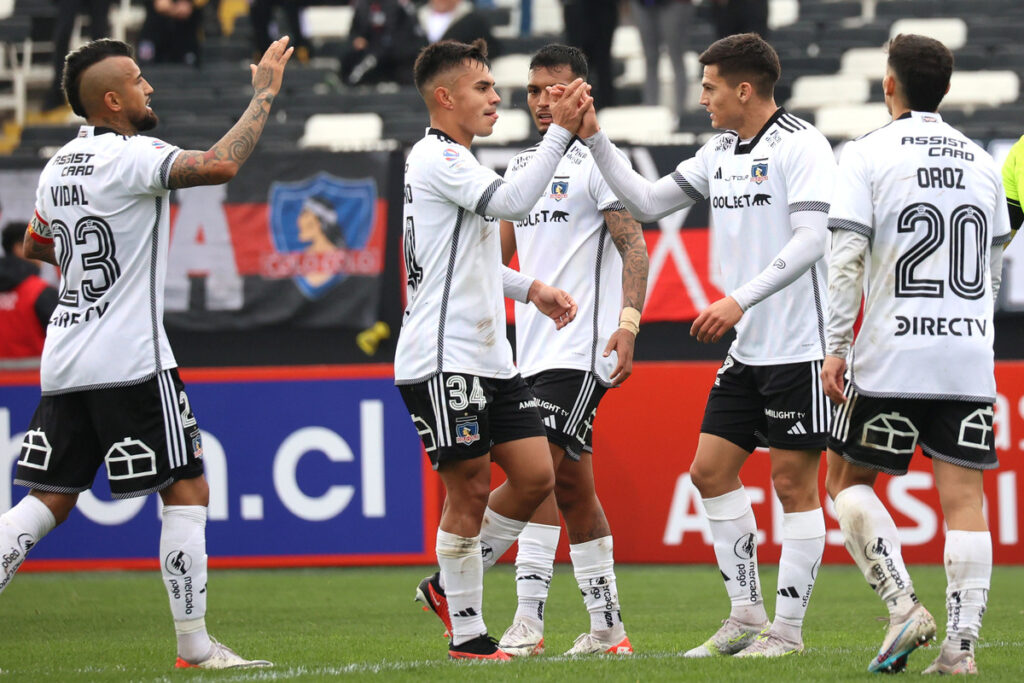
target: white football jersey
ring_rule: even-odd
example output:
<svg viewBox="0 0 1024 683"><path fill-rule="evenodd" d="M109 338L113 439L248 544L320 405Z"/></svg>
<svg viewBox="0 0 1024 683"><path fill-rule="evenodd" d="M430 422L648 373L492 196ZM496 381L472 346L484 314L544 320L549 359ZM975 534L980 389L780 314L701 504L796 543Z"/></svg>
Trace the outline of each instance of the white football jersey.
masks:
<svg viewBox="0 0 1024 683"><path fill-rule="evenodd" d="M162 371L177 366L163 327L163 293L169 238L168 174L179 149L156 138L139 135L127 137L106 129L82 125L77 137L62 147L48 162L39 178L32 229L35 239L52 242L61 272L59 302L49 322L41 364L41 386L43 395L140 383Z"/></svg>
<svg viewBox="0 0 1024 683"><path fill-rule="evenodd" d="M858 231L871 239L864 274L865 310L849 364L856 390L864 395L993 401L995 397L993 350L993 303L989 250L1009 241L1010 228L1000 170L988 153L933 113L913 112L845 146L839 168L839 179L829 218L829 229Z"/></svg>
<svg viewBox="0 0 1024 683"><path fill-rule="evenodd" d="M491 196L504 180L492 170L480 165L471 152L442 132L432 128L411 150L406 162L403 244L407 281L407 304L395 354L395 384L419 383L442 371L506 379L517 375L511 347L506 336L499 225L497 219L483 215Z"/></svg>
<svg viewBox="0 0 1024 683"><path fill-rule="evenodd" d="M714 137L701 148L694 157L681 163L673 175L681 190L696 201L707 198L711 205L712 235L723 290L729 294L758 275L769 266L793 235L791 213L807 211L828 213L837 163L827 139L812 125L779 109L752 140L743 143L733 130ZM747 365L771 365L823 359L825 340L824 317L827 306L826 263L822 258L789 286L749 308L736 326L737 337L728 353ZM822 220L821 236L823 247L828 237Z"/></svg>
<svg viewBox="0 0 1024 683"><path fill-rule="evenodd" d="M553 369L576 369L595 373L605 385L610 385L610 374L617 362L614 354L605 359L602 354L610 336L617 329L622 302L622 261L604 221L602 211L625 209L605 182L585 144L575 138L565 152L549 185L527 218L514 223L520 269L545 283L569 291L578 305L577 316L572 324L558 331L552 320L532 305L516 302L516 350L519 369L525 377ZM528 164L536 150L536 146L519 153L510 163L505 176L509 181Z"/></svg>

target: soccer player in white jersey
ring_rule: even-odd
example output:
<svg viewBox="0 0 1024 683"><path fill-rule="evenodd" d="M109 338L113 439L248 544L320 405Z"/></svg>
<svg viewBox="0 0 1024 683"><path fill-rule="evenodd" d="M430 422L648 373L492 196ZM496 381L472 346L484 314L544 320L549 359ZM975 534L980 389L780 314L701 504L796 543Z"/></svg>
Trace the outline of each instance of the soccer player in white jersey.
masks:
<svg viewBox="0 0 1024 683"><path fill-rule="evenodd" d="M891 40L883 91L893 122L845 146L829 219L832 235L828 345L822 376L827 395L838 405L829 439L827 484L849 552L889 611L889 629L868 671L904 670L909 653L935 636L935 621L918 600L901 555L901 543L895 522L872 489L878 474L904 475L917 445L930 458L947 529L944 556L947 578L947 634L937 658L923 673L975 673L974 649L988 595L992 562L992 545L983 509L983 471L998 466L993 437L993 404L996 394L993 353L993 310L1001 273L1003 246L1011 237L1000 171L988 154L935 113L949 86L954 57L942 43L924 36L900 35ZM854 343L853 327L864 293L863 321Z"/></svg>
<svg viewBox="0 0 1024 683"><path fill-rule="evenodd" d="M716 41L699 58L704 67L700 104L708 110L713 127L726 131L707 142L693 158L682 162L675 172L652 183L633 171L598 127L596 116L588 113L580 130L609 186L638 220L654 220L706 198L711 202L712 231L726 296L707 307L694 322L690 333L703 342L716 342L735 325L736 337L711 389L690 474L703 499L717 559L731 603L730 616L706 642L686 652L688 658L721 655L776 656L803 651L802 624L824 549L825 526L817 486L818 468L827 435L828 409L818 376L824 348L826 218L835 174L835 159L827 140L813 127L776 106L772 92L781 70L775 50L756 34L739 34ZM770 630L761 592L756 552L758 532L749 498L739 478L742 465L759 443L769 446L773 486L783 506L783 533L775 616Z"/></svg>
<svg viewBox="0 0 1024 683"><path fill-rule="evenodd" d="M537 310L520 303L516 305L517 365L534 394L544 421L556 477L555 494L545 501L519 536L516 563L517 610L514 621L500 640L500 648L512 655L540 654L543 650L544 612L560 530L559 508L565 516L574 570L590 620L589 631L579 636L567 654L633 653L621 619L615 576L611 530L595 491L592 448L592 430L598 404L608 388L622 383L632 372L633 347L646 291L648 256L641 227L609 189L582 142L575 138L566 149L549 185L527 218L516 222L501 221L503 256L506 264L517 250L521 270L573 293L578 306L577 322L560 332ZM587 57L577 48L552 43L535 54L530 62L527 102L538 130L544 135L551 122L551 98L546 87L588 77ZM511 180L525 168L538 149L536 145L518 154L510 163L504 179Z"/></svg>
<svg viewBox="0 0 1024 683"><path fill-rule="evenodd" d="M497 118L498 97L486 57L486 44L480 39L471 45L445 40L423 49L414 64L414 79L428 107L431 128L408 154L405 179L404 255L407 278L407 304L396 351L395 378L427 452L448 493L435 542L440 572L422 581L416 595L440 617L451 634L450 658L509 659L488 634L482 615L483 572L512 544L539 504L552 492L554 477L543 424L534 399L515 366L506 333L503 293L523 302L530 301L563 326L575 315L575 305L566 293L502 266L498 219L519 220L526 217L550 179L585 110L593 105L586 84L577 79L552 112L554 123L525 172L510 182L479 164L469 149L475 135L489 135ZM488 500L491 461L505 469L509 483Z"/></svg>
<svg viewBox="0 0 1024 683"><path fill-rule="evenodd" d="M163 502L160 561L177 635L177 667L215 669L271 665L268 661L244 659L209 636L205 627L207 568L205 529L209 491L203 472L200 434L163 327L163 292L169 240L169 190L230 181L250 155L263 130L292 51L286 37L272 43L257 65L251 65L254 95L241 119L209 151L188 151L140 133L153 129L159 121L149 104L153 89L142 75L127 44L107 39L93 41L66 56L63 89L75 113L87 119L76 137L54 154L40 175L34 216L25 240L25 255L61 266L60 301L49 323L40 370L42 397L25 436L14 480L32 491L0 518L1 590L8 584L27 552L70 513L82 491L90 490L97 468L105 462L113 498L128 498L159 492Z"/></svg>

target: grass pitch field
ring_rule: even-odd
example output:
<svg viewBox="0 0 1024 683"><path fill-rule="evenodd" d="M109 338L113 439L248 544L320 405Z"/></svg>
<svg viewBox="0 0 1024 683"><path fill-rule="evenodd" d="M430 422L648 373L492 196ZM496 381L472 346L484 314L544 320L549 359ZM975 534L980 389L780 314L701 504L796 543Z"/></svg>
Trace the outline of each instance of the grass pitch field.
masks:
<svg viewBox="0 0 1024 683"><path fill-rule="evenodd" d="M173 631L163 586L156 572L19 575L0 598L0 678L4 681L173 681L324 680L337 677L410 681L502 681L512 678L534 681L765 681L827 681L871 679L865 669L885 633L884 608L852 566L826 567L820 574L805 626L806 654L772 661L683 659L680 653L704 640L726 615L727 601L715 567L619 566L617 572L625 622L637 655L630 658L566 659L560 655L589 624L569 566L558 565L548 606L545 656L505 663L449 663L440 622L411 601L416 584L431 568L212 571L208 623L211 633L245 655L274 660L275 669L227 672L175 671ZM1024 590L1024 567L996 567L978 653L979 668L987 680L1018 681L1024 678ZM503 564L486 575L485 615L493 635L500 636L512 618L515 602L512 568ZM918 595L933 612L944 635L944 573L942 567L911 567ZM913 654L907 671L919 673L938 652L935 646ZM775 572L766 566L762 581L767 593L774 592Z"/></svg>

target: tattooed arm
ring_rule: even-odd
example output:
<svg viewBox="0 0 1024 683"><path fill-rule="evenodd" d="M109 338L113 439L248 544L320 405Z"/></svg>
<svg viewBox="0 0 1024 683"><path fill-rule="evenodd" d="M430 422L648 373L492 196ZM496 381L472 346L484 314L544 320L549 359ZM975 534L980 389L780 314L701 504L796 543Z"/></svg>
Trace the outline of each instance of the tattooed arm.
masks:
<svg viewBox="0 0 1024 683"><path fill-rule="evenodd" d="M280 90L284 69L294 49L287 47L289 40L287 36L272 43L257 65L250 65L254 95L242 117L213 147L206 151L186 150L179 153L171 167L168 185L172 189L225 183L235 176L240 168L250 156L266 124L274 98Z"/></svg>
<svg viewBox="0 0 1024 683"><path fill-rule="evenodd" d="M617 364L611 375L611 379L616 386L625 381L632 373L632 363L637 326L639 322L639 312L643 309L646 293L649 262L647 249L641 226L628 211L624 210L607 210L603 212L611 237L623 261L622 285L623 296L620 326L611 336L603 354L606 358L613 350L616 354Z"/></svg>
<svg viewBox="0 0 1024 683"><path fill-rule="evenodd" d="M34 259L43 261L54 265L58 265L56 260L53 242L42 243L33 238L31 232L26 232L23 244L23 256L28 259Z"/></svg>

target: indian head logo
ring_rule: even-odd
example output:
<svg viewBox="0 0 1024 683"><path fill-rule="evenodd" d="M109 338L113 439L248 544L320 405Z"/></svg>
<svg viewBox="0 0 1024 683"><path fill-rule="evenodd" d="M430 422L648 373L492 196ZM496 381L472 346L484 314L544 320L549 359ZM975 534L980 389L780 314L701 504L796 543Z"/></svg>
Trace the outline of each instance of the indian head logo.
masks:
<svg viewBox="0 0 1024 683"><path fill-rule="evenodd" d="M768 166L767 159L760 160L754 160L751 169L751 178L755 183L759 184L768 179Z"/></svg>
<svg viewBox="0 0 1024 683"><path fill-rule="evenodd" d="M374 178L344 179L322 172L312 177L294 182L275 182L270 186L269 223L275 252L265 257L264 272L271 277L292 277L300 291L310 299L318 298L351 275L379 275L383 265L382 250L369 243L377 220L377 187Z"/></svg>
<svg viewBox="0 0 1024 683"><path fill-rule="evenodd" d="M568 180L563 178L555 178L551 185L550 199L551 198L557 201L567 198L568 194L569 186Z"/></svg>

